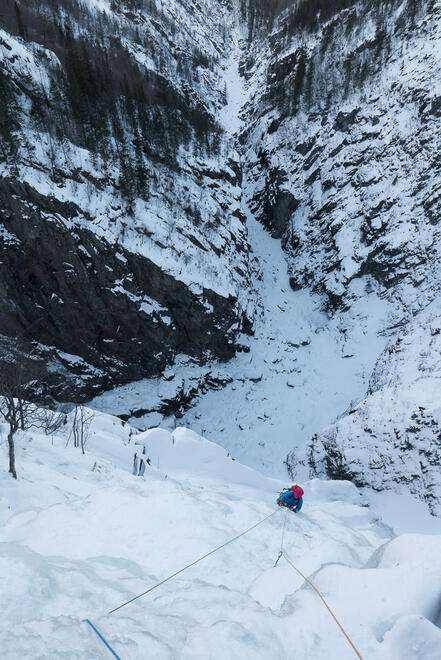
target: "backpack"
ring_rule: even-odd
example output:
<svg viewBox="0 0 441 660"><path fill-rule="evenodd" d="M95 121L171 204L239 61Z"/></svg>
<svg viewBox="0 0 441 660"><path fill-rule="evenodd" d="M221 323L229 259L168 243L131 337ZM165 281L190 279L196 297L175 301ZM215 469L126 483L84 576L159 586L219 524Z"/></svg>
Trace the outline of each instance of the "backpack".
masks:
<svg viewBox="0 0 441 660"><path fill-rule="evenodd" d="M296 484L288 489L288 490L293 491L293 493L296 499L300 499L303 496L304 492L303 488L302 488Z"/></svg>

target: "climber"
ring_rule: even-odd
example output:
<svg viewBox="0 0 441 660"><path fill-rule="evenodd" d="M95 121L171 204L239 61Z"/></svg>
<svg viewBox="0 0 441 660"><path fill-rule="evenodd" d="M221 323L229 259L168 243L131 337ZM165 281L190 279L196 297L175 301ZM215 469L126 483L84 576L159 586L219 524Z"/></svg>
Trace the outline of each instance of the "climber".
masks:
<svg viewBox="0 0 441 660"><path fill-rule="evenodd" d="M289 508L294 512L298 512L301 510L303 503L303 497L304 491L299 485L295 485L281 493L276 503L280 506L285 506Z"/></svg>

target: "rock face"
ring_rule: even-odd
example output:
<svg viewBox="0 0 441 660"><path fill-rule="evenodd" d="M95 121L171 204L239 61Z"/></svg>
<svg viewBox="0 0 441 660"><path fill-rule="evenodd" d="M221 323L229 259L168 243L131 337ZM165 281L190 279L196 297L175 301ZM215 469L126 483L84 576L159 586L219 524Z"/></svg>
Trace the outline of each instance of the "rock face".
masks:
<svg viewBox="0 0 441 660"><path fill-rule="evenodd" d="M408 488L410 495L417 496L426 501L434 514L441 515L441 482L439 470L441 455L441 321L438 311L429 311L408 326L405 333L389 345L378 361L373 373L366 398L356 405L338 421L315 436L305 450L292 456L291 473L299 463L307 466L312 473L336 479L348 479L360 486L368 486L378 490L396 486Z"/></svg>
<svg viewBox="0 0 441 660"><path fill-rule="evenodd" d="M245 194L255 214L283 243L287 256L291 287L295 291L308 290L319 294L329 318L339 327L345 347L351 344L352 329L348 321L353 310L363 307L366 320L377 322L377 336L387 338L388 348L379 356L365 397L350 406L336 423L314 435L307 447L295 447L286 460L293 476L305 471L334 478L345 478L380 489L402 485L429 502L433 512L440 513L441 478L439 474L440 446L436 314L429 323L426 310L439 308L441 286L439 264L440 237L439 80L441 37L441 6L439 2L382 2L378 0L328 3L314 1L275 4L272 11L256 3L249 49L241 64L251 97L244 111L246 130L240 135L244 159ZM348 347L343 357L360 360Z"/></svg>
<svg viewBox="0 0 441 660"><path fill-rule="evenodd" d="M157 376L182 353L202 363L213 358L228 360L235 353L239 332L251 332L253 313L246 294L249 288L248 245L240 203L241 166L232 144L217 121L217 113L225 101L220 65L229 40L223 3L173 3L162 10L149 0L83 5L81 11L65 1L55 7L51 1L18 3L7 0L2 15L0 76L2 159L0 174L0 282L4 293L0 302L0 342L4 359L11 359L10 346L20 353L30 352L48 368L36 397L60 400L89 399L99 391L144 377Z"/></svg>
<svg viewBox="0 0 441 660"><path fill-rule="evenodd" d="M58 378L53 373L50 382L51 392L59 401L74 396L77 380L74 376L86 376L93 388L108 387L116 382L125 382L146 376L155 376L180 353L202 359L211 354L223 359L231 358L234 353L234 332L230 329L238 314L236 297L224 298L210 289L195 293L148 258L112 244L84 227L74 227L69 231L60 219L73 221L81 212L77 206L42 196L27 185L4 179L0 184L0 202L8 235L3 246L0 268L0 283L5 294L0 301L0 310L3 332L20 343L37 336L41 346L52 347L43 351ZM91 391L88 387L83 394L90 398Z"/></svg>
<svg viewBox="0 0 441 660"><path fill-rule="evenodd" d="M355 298L374 290L390 299L393 306L420 308L435 296L440 283L438 270L432 267L439 258L440 180L437 85L441 16L439 2L365 2L333 3L326 9L318 1L306 16L306 2L293 4L275 19L268 35L262 28L243 67L254 93L248 107L249 125L242 137L251 204L257 216L282 238L288 257L292 287L298 289L307 287L325 296L330 312L350 306ZM405 308L397 314L409 316Z"/></svg>

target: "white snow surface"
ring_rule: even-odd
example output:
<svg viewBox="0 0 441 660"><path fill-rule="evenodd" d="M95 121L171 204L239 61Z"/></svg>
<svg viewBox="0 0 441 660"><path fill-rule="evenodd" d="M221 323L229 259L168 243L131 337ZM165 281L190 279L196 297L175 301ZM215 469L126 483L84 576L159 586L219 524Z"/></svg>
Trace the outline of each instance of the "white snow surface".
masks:
<svg viewBox="0 0 441 660"><path fill-rule="evenodd" d="M93 421L85 455L67 441L68 431L50 438L37 431L20 435L17 441L18 480L14 482L3 467L0 476L0 599L2 610L0 641L3 659L28 658L110 658L109 651L83 620L89 618L123 660L144 658L167 659L289 659L295 653L309 659L351 658L356 656L320 600L283 558L273 567L280 548L285 521L284 549L295 564L321 591L364 658L395 660L409 657L430 660L441 659L441 632L438 626L441 601L441 535L408 533L393 539L393 530L382 523L378 511L366 506L366 499L351 483L314 480L305 483L305 505L297 516L274 505L278 493L284 485L232 460L223 449L182 426L172 433L160 428L139 434L118 419L100 412ZM159 588L114 613L106 613L268 516L275 510L275 515L247 534ZM143 477L132 475L133 453L142 453L150 462Z"/></svg>
<svg viewBox="0 0 441 660"><path fill-rule="evenodd" d="M330 319L321 311L322 301L306 290L294 292L290 289L283 252L279 241L273 238L250 216L248 222L251 243L263 276L258 286L263 315L256 322L256 333L250 342L250 352L240 355L228 364L228 373L234 380L222 389L208 392L184 417L185 424L207 434L209 438L219 443L240 460L274 475L283 476L285 468L282 462L290 449L302 445L315 433L332 421L365 392L369 377L386 339L377 334L385 309L383 302L374 296L359 300L343 318Z"/></svg>

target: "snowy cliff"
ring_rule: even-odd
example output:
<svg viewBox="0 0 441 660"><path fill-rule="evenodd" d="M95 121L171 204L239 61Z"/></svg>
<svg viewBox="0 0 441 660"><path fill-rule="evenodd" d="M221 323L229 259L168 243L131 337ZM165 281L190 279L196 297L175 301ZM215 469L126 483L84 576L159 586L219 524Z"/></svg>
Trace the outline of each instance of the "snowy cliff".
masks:
<svg viewBox="0 0 441 660"><path fill-rule="evenodd" d="M307 473L347 479L378 488L405 486L429 503L433 512L439 513L440 477L439 400L437 350L441 284L439 267L440 173L439 149L441 21L440 2L376 1L322 3L318 1L278 4L273 12L262 3L251 16L249 43L240 65L249 93L243 110L244 126L240 138L244 167L244 195L253 213L282 243L286 254L290 285L294 292L318 294L321 308L328 316L308 339L309 364L297 359L303 378L287 373L291 385L298 390L283 412L293 420L290 431L292 447L286 462L292 474ZM353 390L335 416L339 421L322 431L323 411L330 408L329 399L343 395L348 377ZM346 365L334 361L336 344ZM338 371L333 373L322 366L330 361ZM317 388L317 373L326 380ZM304 390L311 400L304 402Z"/></svg>
<svg viewBox="0 0 441 660"><path fill-rule="evenodd" d="M247 293L249 286L248 246L240 202L240 169L234 147L217 118L225 102L222 63L229 46L225 3L137 2L7 2L2 8L0 31L1 63L0 67L2 160L0 173L1 249L0 283L7 296L1 299L1 352L7 356L12 342L48 367L39 396L49 395L56 399L89 398L93 392L145 376L156 376L181 353L203 362L211 356L226 360L234 354L239 333L251 331L253 312Z"/></svg>
<svg viewBox="0 0 441 660"><path fill-rule="evenodd" d="M427 502L433 514L441 516L441 482L439 473L441 458L441 370L440 358L441 344L441 326L439 312L428 311L406 327L406 331L390 344L379 358L371 378L367 396L334 424L315 435L307 447L289 457L295 467L299 462L309 467L312 473L338 479L345 478L355 483L379 490L401 486L405 486L411 494Z"/></svg>

